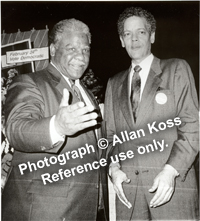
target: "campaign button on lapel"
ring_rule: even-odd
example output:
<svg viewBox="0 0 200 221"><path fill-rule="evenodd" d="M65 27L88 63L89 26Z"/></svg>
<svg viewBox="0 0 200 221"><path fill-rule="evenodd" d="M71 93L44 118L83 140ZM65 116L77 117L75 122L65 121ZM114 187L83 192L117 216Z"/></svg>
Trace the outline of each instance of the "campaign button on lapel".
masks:
<svg viewBox="0 0 200 221"><path fill-rule="evenodd" d="M165 94L161 92L157 93L157 94L155 98L156 102L159 104L165 104L167 102L167 98L166 94Z"/></svg>

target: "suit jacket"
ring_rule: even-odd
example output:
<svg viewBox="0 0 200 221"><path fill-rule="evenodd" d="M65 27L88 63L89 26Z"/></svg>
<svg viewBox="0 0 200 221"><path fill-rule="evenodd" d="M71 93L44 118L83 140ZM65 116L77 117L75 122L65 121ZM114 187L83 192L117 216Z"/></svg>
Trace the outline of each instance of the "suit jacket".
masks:
<svg viewBox="0 0 200 221"><path fill-rule="evenodd" d="M99 174L99 170L92 169L87 172L78 173L75 169L75 174L67 178L57 180L51 183L43 184L41 177L42 174L48 174L58 173L59 169L69 169L99 160L99 148L97 148L97 141L93 127L79 132L75 135L66 137L65 142L59 142L52 146L49 130L50 119L57 111L62 98L63 89L66 88L70 91L70 104L76 103L78 99L64 79L56 69L50 64L47 68L39 72L18 76L10 87L9 90L6 103L6 132L10 143L15 149L12 165L13 169L10 176L3 194L3 220L53 220L96 220L96 216L98 204ZM51 157L53 159L59 155L65 155L65 159L70 151L77 150L82 147L86 147L86 145L92 145L96 151L87 152L82 158L78 157L71 157L64 162L62 157L57 163L53 163L49 166L42 166L42 161L39 166L37 163ZM18 167L19 163L28 165L28 162L38 165L36 169L32 166L28 166L24 175L21 175ZM93 95L89 91L85 90L92 103L100 111Z"/></svg>
<svg viewBox="0 0 200 221"><path fill-rule="evenodd" d="M116 160L115 156L122 152L127 153L128 150L132 150L135 153L133 158L120 161L121 168L131 180L131 184L126 185L137 186L137 176L139 172L143 183L146 189L147 201L150 201L153 196L148 196L148 189L152 186L154 178L163 168L166 163L174 167L180 175L176 180L176 190L180 190L184 188L197 189L194 170L192 165L198 152L198 103L193 76L189 65L183 60L177 59L161 60L154 57L138 109L137 121L134 124L129 95L128 79L129 70L124 71L116 75L109 80L107 87L105 105L105 117L107 132L107 136L110 143L108 154L109 161L111 156ZM129 200L134 199L135 193L134 187L131 192L126 191L126 186L124 183L125 192ZM176 117L181 119L181 125L176 126L174 122ZM162 151L157 142L164 145ZM116 136L121 140L116 143ZM174 124L167 125L170 121ZM144 133L140 132L142 128ZM188 202L189 206L193 206Z"/></svg>

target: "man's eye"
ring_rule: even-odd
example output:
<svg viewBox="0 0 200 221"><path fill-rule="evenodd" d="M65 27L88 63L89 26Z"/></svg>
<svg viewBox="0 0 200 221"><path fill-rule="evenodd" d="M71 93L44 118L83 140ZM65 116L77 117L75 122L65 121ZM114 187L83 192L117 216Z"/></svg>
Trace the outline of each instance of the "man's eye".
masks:
<svg viewBox="0 0 200 221"><path fill-rule="evenodd" d="M147 33L144 31L140 31L139 33L143 35L143 34Z"/></svg>
<svg viewBox="0 0 200 221"><path fill-rule="evenodd" d="M84 49L83 50L84 53L89 53L90 51L90 49L88 48Z"/></svg>
<svg viewBox="0 0 200 221"><path fill-rule="evenodd" d="M74 52L75 50L75 48L69 48L66 50Z"/></svg>
<svg viewBox="0 0 200 221"><path fill-rule="evenodd" d="M130 33L124 33L124 37L126 37L130 35Z"/></svg>

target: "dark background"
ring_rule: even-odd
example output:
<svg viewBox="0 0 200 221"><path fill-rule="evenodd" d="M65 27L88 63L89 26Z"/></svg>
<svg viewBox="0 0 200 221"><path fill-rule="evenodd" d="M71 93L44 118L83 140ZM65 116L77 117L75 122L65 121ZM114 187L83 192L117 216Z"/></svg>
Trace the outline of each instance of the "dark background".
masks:
<svg viewBox="0 0 200 221"><path fill-rule="evenodd" d="M3 1L1 4L1 32L12 33L19 31L30 31L33 27L37 30L46 28L46 24L51 31L54 24L61 20L68 18L76 18L86 23L90 28L92 35L92 41L91 58L89 67L106 85L107 79L120 71L127 68L130 64L130 60L124 49L121 46L118 35L116 23L119 15L126 7L135 6L140 6L150 11L154 16L157 21L156 41L152 46L152 51L155 56L162 59L175 57L185 59L190 65L194 75L197 88L199 83L199 1L140 1L125 2L127 1L86 2L82 1L78 2L70 1L72 2L38 1L27 1L21 2Z"/></svg>

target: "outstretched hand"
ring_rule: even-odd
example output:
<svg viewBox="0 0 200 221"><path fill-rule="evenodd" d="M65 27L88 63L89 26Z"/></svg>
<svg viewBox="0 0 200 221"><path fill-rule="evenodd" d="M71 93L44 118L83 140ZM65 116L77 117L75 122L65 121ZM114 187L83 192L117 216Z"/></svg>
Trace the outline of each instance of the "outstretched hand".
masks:
<svg viewBox="0 0 200 221"><path fill-rule="evenodd" d="M63 96L58 110L55 117L55 128L58 133L58 134L63 135L69 135L67 136L73 135L78 132L82 130L96 125L97 123L96 119L98 116L98 114L94 112L94 106L91 105L87 106L82 102L78 102L74 104L69 105L69 92L66 88L63 91Z"/></svg>

